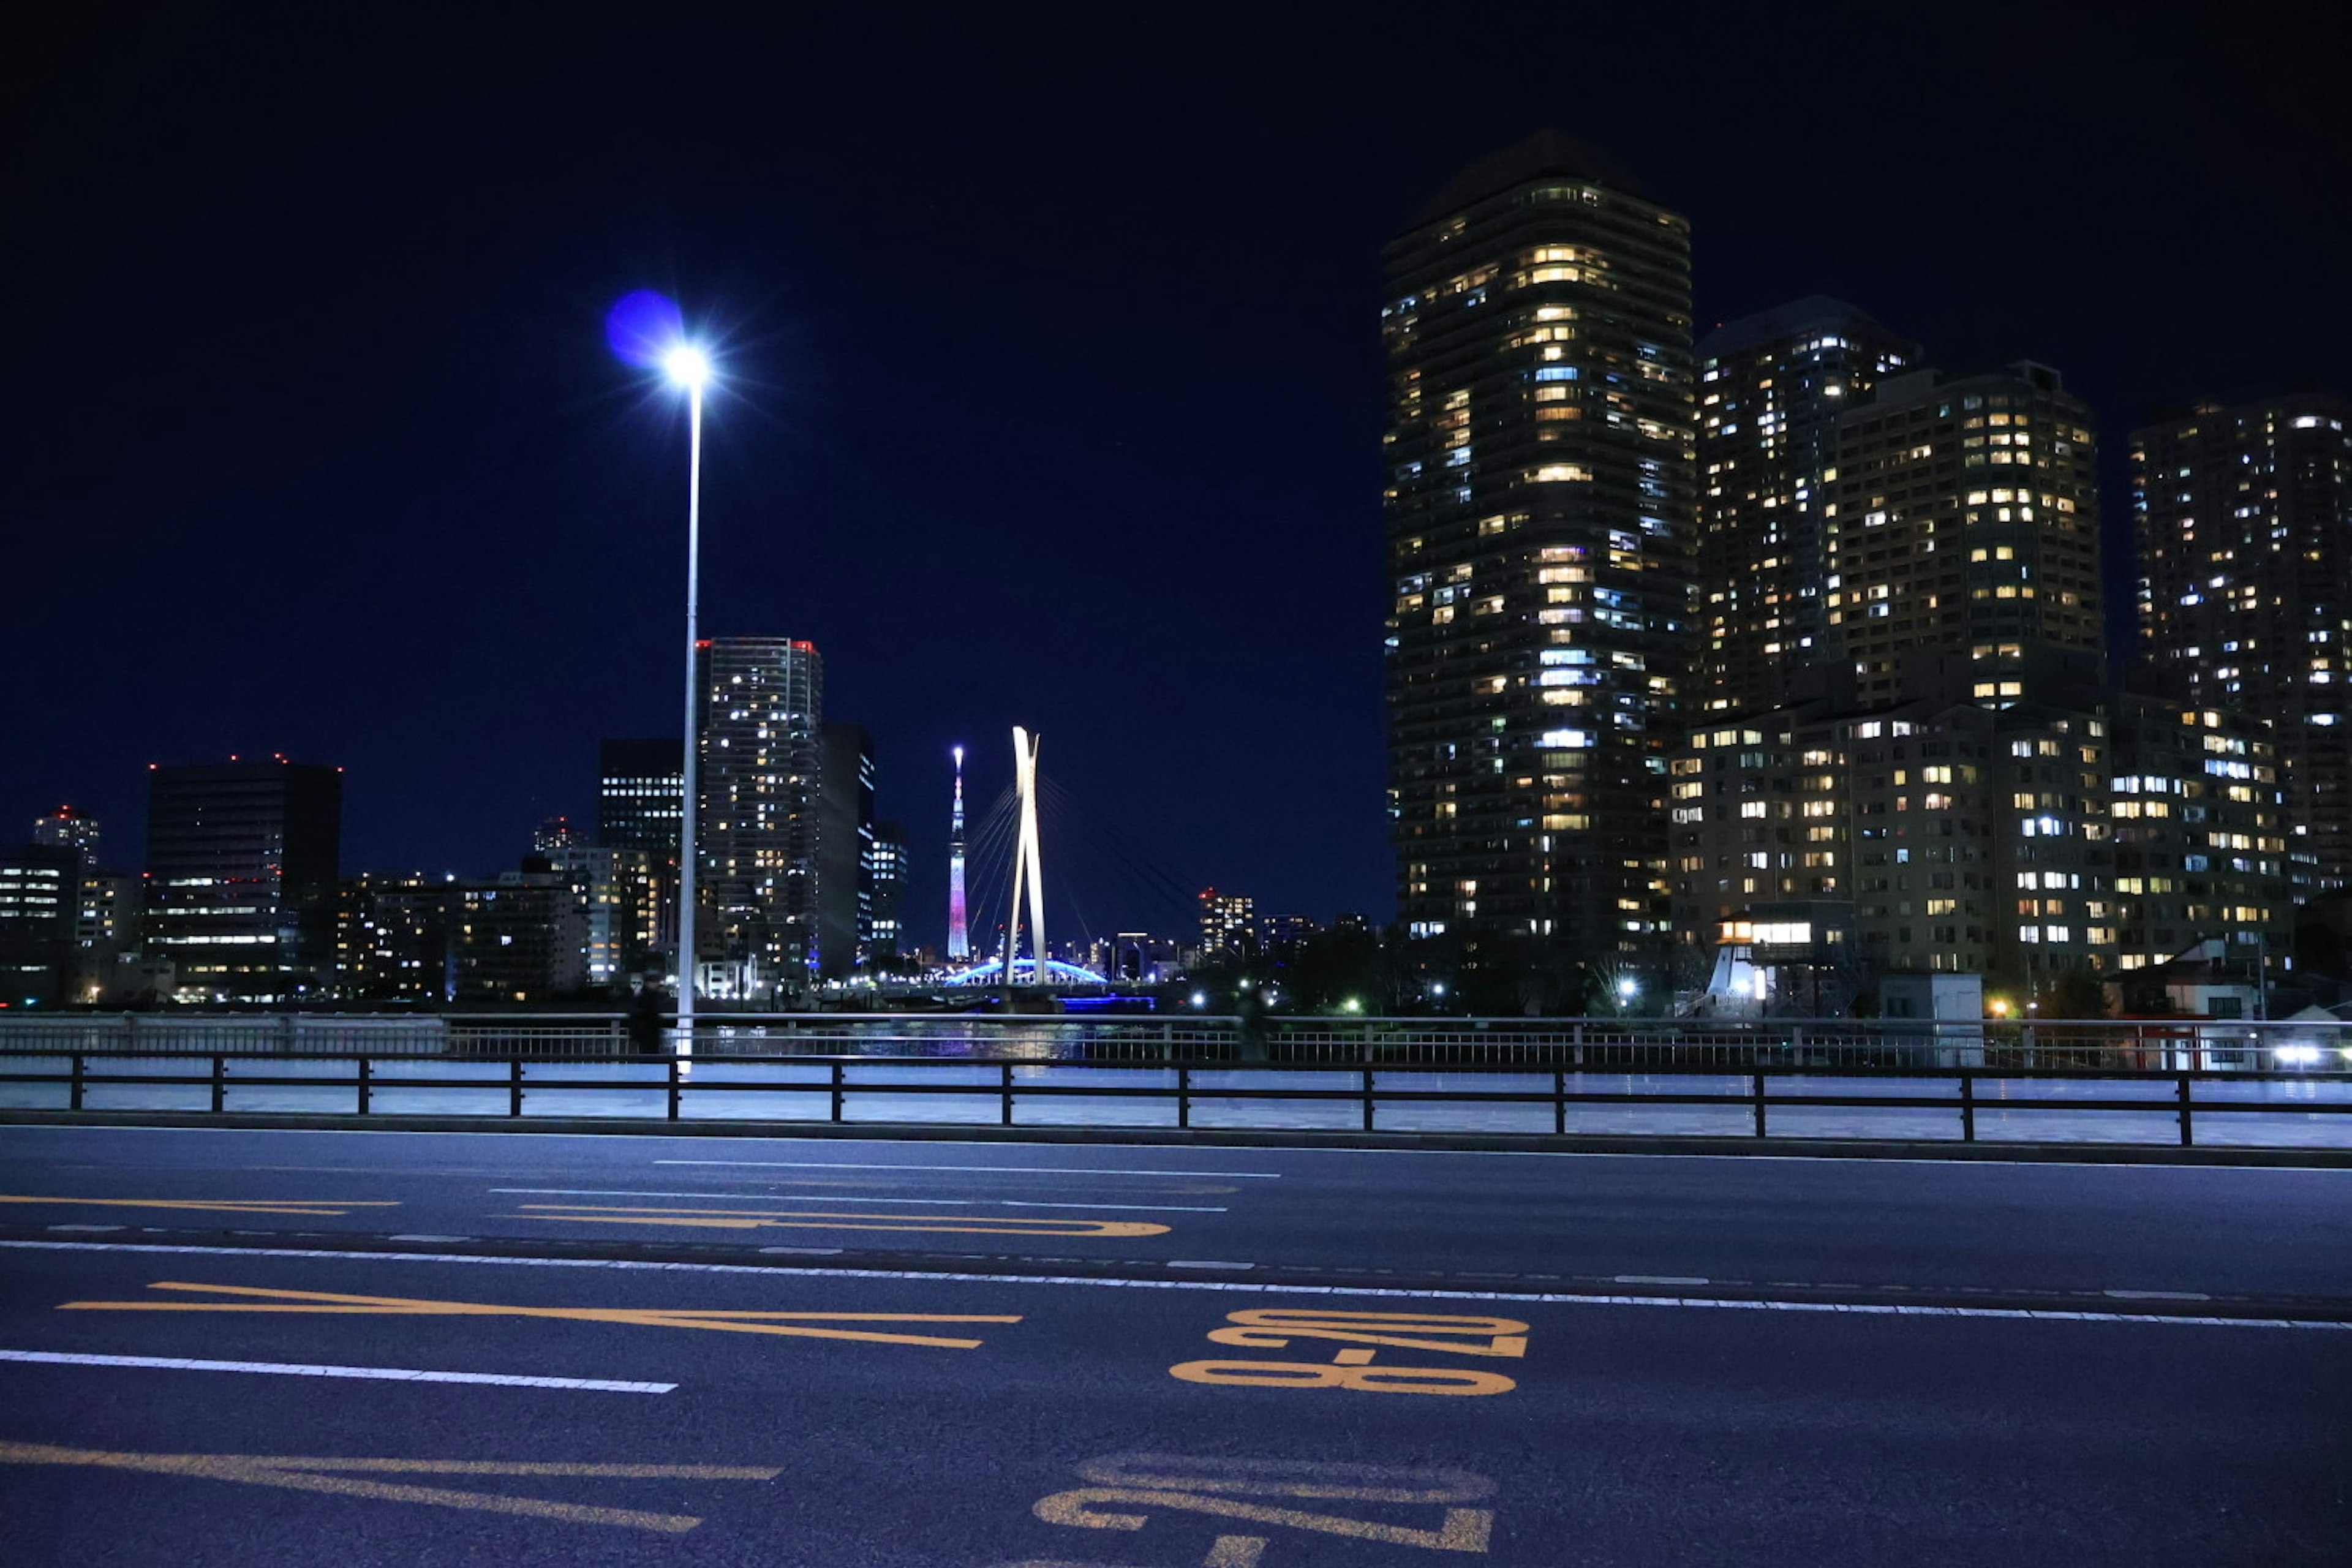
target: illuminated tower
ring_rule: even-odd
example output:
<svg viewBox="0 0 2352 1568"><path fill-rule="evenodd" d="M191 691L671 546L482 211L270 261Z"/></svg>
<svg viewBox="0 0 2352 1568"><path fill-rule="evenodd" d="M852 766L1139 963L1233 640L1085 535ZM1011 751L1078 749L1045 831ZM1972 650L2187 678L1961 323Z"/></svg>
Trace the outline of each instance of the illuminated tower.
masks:
<svg viewBox="0 0 2352 1568"><path fill-rule="evenodd" d="M1387 249L1383 323L1390 391L1385 503L1393 597L1387 647L1390 787L1401 919L1416 934L1556 942L1591 960L1638 966L1663 960L1666 927L1664 773L1693 647L1694 396L1689 226L1575 142L1548 133L1465 170Z"/></svg>
<svg viewBox="0 0 2352 1568"><path fill-rule="evenodd" d="M965 892L965 834L961 772L963 747L953 748L955 775L950 852L949 926L947 955L950 961L966 961L970 955Z"/></svg>

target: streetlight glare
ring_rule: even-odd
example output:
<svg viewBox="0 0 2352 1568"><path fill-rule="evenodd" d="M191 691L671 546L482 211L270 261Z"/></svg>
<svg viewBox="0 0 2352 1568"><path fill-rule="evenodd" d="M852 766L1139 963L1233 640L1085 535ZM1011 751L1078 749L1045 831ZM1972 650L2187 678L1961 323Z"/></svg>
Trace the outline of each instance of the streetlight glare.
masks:
<svg viewBox="0 0 2352 1568"><path fill-rule="evenodd" d="M670 350L663 360L665 373L672 382L681 386L698 390L706 384L711 375L709 358L700 349L689 344L681 344Z"/></svg>

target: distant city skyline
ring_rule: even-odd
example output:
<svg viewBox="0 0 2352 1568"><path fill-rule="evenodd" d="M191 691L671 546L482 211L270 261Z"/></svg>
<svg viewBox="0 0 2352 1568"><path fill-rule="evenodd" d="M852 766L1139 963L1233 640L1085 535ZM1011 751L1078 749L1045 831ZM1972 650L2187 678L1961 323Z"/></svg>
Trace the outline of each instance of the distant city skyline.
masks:
<svg viewBox="0 0 2352 1568"><path fill-rule="evenodd" d="M1010 776L1000 737L1018 721L1050 734L1048 773L1181 887L1247 887L1265 908L1391 912L1380 701L1378 248L1464 163L1548 124L1595 141L1693 227L1695 331L1816 292L1853 301L1960 369L2049 363L2096 415L2109 558L2128 529L2126 433L2154 409L2352 365L2352 321L2326 308L2347 243L2344 140L2315 59L2277 54L2213 19L1990 11L1958 30L1902 17L1800 30L1754 18L1691 49L1669 18L1538 16L1433 50L1418 27L1255 17L1246 39L1172 29L1139 51L1021 17L842 16L805 37L782 17L676 26L670 71L647 79L637 18L586 5L548 28L486 14L432 28L324 11L287 19L265 56L185 16L41 17L10 53L17 145L0 193L43 244L10 258L18 288L0 292L0 508L16 524L1 653L20 671L72 659L0 755L0 804L26 818L69 798L119 826L109 853L136 860L143 765L277 752L347 766L351 865L489 873L550 814L589 815L598 739L672 731L682 435L674 401L614 374L598 324L620 294L660 287L713 333L729 380L710 404L706 624L722 636L789 630L825 650L834 708L870 727L881 765L877 812L907 824L914 911L943 902L950 747L970 745L976 813ZM1917 104L1986 103L2070 154L2025 203L1966 140L1856 134L1848 116L1779 125L1769 153L1729 128L1791 81L1901 81ZM2149 244L2152 222L2195 231L2225 212L2253 216L2192 246ZM2131 583L2109 574L2109 624L2128 620Z"/></svg>

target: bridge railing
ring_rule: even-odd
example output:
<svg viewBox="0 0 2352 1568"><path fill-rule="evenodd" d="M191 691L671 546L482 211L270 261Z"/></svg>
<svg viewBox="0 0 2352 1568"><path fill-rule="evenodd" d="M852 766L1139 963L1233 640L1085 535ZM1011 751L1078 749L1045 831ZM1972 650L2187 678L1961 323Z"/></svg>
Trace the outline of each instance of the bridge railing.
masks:
<svg viewBox="0 0 2352 1568"><path fill-rule="evenodd" d="M184 1041L161 1050L47 1049L0 1053L0 1109L433 1117L614 1116L662 1120L1314 1130L1523 1135L1730 1136L1974 1142L2198 1142L2352 1149L2352 1074L2251 1068L2081 1068L1968 1064L1849 1067L1704 1063L1373 1063L1307 1065L1261 1060L1146 1062L818 1054L557 1055L541 1052L429 1057L355 1049L295 1053L195 1049Z"/></svg>
<svg viewBox="0 0 2352 1568"><path fill-rule="evenodd" d="M1784 1019L1752 1021L1621 1018L1244 1018L1187 1014L1136 1016L706 1014L698 1019L691 1052L697 1057L886 1056L974 1061L1680 1068L1750 1067L1856 1070L1927 1067L1989 1067L2136 1072L2352 1070L2352 1025L2330 1021ZM160 1014L65 1013L0 1017L0 1055L131 1051L228 1055L598 1058L631 1053L631 1021L623 1014ZM676 1046L675 1030L663 1029L664 1049Z"/></svg>

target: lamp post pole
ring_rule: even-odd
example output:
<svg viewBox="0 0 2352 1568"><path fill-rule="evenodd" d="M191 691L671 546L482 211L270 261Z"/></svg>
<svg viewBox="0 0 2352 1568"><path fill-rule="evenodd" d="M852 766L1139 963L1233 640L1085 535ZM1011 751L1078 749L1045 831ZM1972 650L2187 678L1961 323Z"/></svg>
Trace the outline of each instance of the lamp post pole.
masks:
<svg viewBox="0 0 2352 1568"><path fill-rule="evenodd" d="M692 1057L697 959L695 920L697 906L698 697L699 481L703 386L701 374L681 374L675 367L672 374L686 384L689 397L690 455L686 624L686 654L677 925L677 991L678 1033L675 1054L687 1062Z"/></svg>

